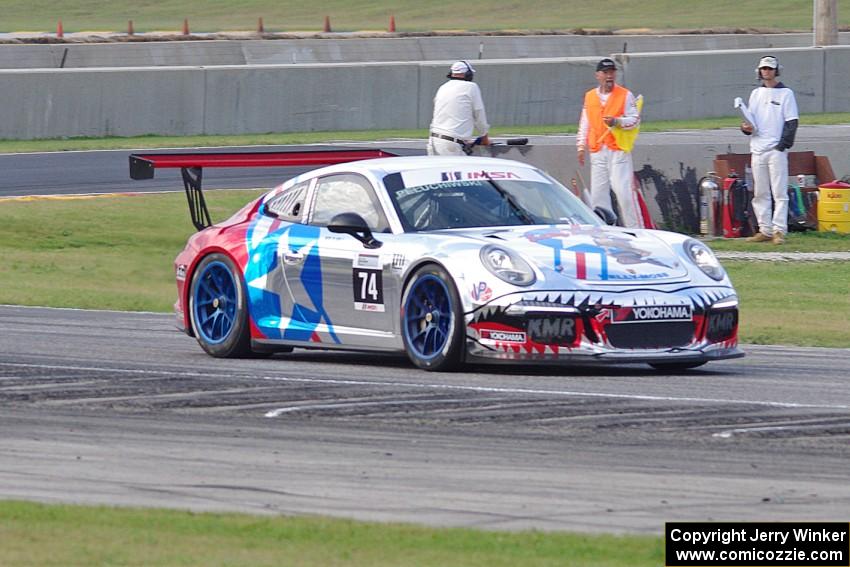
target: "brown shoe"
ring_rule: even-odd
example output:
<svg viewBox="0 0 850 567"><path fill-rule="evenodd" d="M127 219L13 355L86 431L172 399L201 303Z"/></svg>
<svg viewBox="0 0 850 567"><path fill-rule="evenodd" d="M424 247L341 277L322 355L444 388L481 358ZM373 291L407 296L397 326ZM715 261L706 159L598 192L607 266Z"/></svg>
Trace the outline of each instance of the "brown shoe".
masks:
<svg viewBox="0 0 850 567"><path fill-rule="evenodd" d="M781 245L785 243L785 238L783 233L778 231L773 233L772 242L775 245Z"/></svg>
<svg viewBox="0 0 850 567"><path fill-rule="evenodd" d="M768 242L773 241L775 242L774 237L769 236L762 232L758 232L753 236L747 238L746 241L749 242Z"/></svg>

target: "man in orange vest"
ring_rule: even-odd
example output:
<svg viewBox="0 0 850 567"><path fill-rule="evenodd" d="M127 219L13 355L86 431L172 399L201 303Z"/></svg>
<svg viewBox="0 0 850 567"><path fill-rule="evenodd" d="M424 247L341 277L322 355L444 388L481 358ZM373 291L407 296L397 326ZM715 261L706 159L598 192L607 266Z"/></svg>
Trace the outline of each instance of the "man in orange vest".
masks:
<svg viewBox="0 0 850 567"><path fill-rule="evenodd" d="M611 130L615 126L627 131L639 126L640 118L635 97L628 89L616 84L616 63L608 57L598 61L595 75L599 86L586 92L580 120L577 141L578 159L580 166L584 165L587 151L590 150L591 178L591 197L592 207L604 207L613 211L610 189L615 193L620 210L619 225L631 228L640 228L639 209L632 189L633 167L631 153L620 148Z"/></svg>

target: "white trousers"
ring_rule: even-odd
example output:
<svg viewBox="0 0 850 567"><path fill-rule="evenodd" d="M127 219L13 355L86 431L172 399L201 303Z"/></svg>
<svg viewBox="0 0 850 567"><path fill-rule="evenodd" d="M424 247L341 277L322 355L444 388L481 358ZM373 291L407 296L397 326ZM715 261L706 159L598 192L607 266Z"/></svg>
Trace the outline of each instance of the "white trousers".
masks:
<svg viewBox="0 0 850 567"><path fill-rule="evenodd" d="M620 150L612 150L604 145L599 151L590 154L591 174L591 196L592 208L599 206L613 210L609 190L614 190L619 206L619 225L629 228L642 228L642 222L640 221L638 204L632 189L632 182L634 171L631 153Z"/></svg>
<svg viewBox="0 0 850 567"><path fill-rule="evenodd" d="M431 156L465 156L461 145L455 142L438 138L429 137L427 145L427 153Z"/></svg>
<svg viewBox="0 0 850 567"><path fill-rule="evenodd" d="M772 236L774 232L787 233L788 199L788 158L786 152L771 150L760 154L752 153L751 164L754 188L753 208L760 231L768 236Z"/></svg>

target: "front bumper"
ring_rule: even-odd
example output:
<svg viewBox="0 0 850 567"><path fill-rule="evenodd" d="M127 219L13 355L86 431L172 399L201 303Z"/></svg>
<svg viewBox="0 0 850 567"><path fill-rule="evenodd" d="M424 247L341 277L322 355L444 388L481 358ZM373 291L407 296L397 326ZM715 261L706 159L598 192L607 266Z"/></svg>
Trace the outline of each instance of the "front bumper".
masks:
<svg viewBox="0 0 850 567"><path fill-rule="evenodd" d="M687 288L669 291L649 290L590 293L582 291L528 292L509 294L479 307L466 315L467 359L485 361L598 364L648 363L653 364L686 364L741 357L745 354L737 347L738 311L737 298L731 286Z"/></svg>

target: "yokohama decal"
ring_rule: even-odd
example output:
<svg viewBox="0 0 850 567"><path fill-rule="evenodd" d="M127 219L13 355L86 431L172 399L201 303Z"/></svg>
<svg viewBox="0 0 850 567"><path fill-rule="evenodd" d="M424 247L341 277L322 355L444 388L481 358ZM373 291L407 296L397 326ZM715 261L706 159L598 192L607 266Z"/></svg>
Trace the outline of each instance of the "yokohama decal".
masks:
<svg viewBox="0 0 850 567"><path fill-rule="evenodd" d="M677 321L691 321L693 317L692 307L688 305L680 305L676 306L639 306L612 311L612 323L666 322Z"/></svg>

